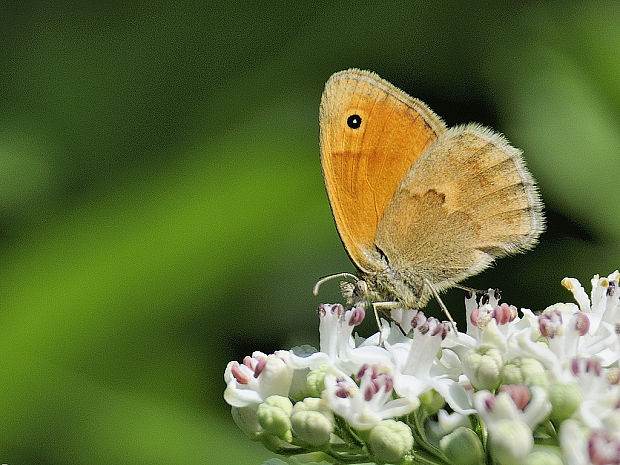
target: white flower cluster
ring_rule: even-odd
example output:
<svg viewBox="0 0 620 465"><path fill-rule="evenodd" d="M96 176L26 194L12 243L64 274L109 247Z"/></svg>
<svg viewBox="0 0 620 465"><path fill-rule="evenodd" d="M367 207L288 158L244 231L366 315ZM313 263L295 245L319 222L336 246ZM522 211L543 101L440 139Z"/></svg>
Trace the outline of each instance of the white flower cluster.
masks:
<svg viewBox="0 0 620 465"><path fill-rule="evenodd" d="M319 306L320 351L305 346L268 355L256 351L241 363L229 362L224 375L227 386L223 397L231 406L235 422L255 440L261 440L271 450L285 456L332 463L408 463L474 465L488 462L503 465L529 464L620 464L620 273L616 271L607 277L593 276L590 297L576 279L566 277L562 282L578 302L552 305L539 314L523 308L519 317L516 307L498 302L500 293L490 290L479 299L475 295L466 299L467 331L454 333L449 325L414 310L394 310L379 332L366 339L351 334L365 316L361 307L345 310L340 304Z"/></svg>

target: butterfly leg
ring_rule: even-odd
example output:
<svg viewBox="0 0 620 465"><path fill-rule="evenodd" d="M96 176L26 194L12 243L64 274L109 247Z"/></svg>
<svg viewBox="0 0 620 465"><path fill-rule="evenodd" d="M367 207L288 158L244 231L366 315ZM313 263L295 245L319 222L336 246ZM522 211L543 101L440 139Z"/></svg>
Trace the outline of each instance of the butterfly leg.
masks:
<svg viewBox="0 0 620 465"><path fill-rule="evenodd" d="M466 291L470 293L469 298L473 294L480 295L485 293L486 291L481 290L458 284L454 284L453 287Z"/></svg>
<svg viewBox="0 0 620 465"><path fill-rule="evenodd" d="M380 335L379 340L379 345L382 345L382 337L383 335L381 329L381 325L379 315L380 310L389 310L394 309L400 307L400 304L397 302L391 302L387 301L385 302L374 302L370 305L372 305L374 315L377 327ZM401 327L401 331L403 331Z"/></svg>
<svg viewBox="0 0 620 465"><path fill-rule="evenodd" d="M440 307L444 313L447 317L452 327L456 334L458 334L456 324L447 308L445 304L440 297L437 291L430 281L426 278L424 278L424 282L431 292L437 301Z"/></svg>
<svg viewBox="0 0 620 465"><path fill-rule="evenodd" d="M464 290L468 293L467 298L471 298L474 294L478 296L482 296L481 303L483 305L489 302L490 296L490 290L480 290L456 284L455 283L454 287ZM501 290L497 288L492 290L495 299L498 301L501 299Z"/></svg>

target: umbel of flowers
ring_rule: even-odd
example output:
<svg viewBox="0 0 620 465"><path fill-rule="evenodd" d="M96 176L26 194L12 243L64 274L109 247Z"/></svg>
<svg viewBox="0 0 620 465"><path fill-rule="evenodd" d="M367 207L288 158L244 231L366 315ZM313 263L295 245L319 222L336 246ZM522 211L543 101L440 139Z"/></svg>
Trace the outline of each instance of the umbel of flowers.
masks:
<svg viewBox="0 0 620 465"><path fill-rule="evenodd" d="M381 331L364 340L352 331L364 318L364 308L357 307L346 310L340 304L319 306L320 350L304 346L267 355L256 351L241 362L229 362L224 376L227 386L223 397L231 405L234 420L252 439L261 441L268 449L293 462L428 464L573 465L620 464L620 336L620 273L616 271L606 277L593 276L590 296L576 279L566 277L561 283L572 293L576 303L558 303L538 314L499 302L499 294L491 289L480 298L474 295L466 299L467 331L454 333L451 326L413 310L392 310L391 322L384 321Z"/></svg>

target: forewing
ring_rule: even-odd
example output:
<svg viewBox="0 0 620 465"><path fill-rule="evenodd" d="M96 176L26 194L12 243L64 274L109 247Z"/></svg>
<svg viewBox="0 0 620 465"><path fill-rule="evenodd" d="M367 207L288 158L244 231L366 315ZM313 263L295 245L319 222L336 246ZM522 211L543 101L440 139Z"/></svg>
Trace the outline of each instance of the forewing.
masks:
<svg viewBox="0 0 620 465"><path fill-rule="evenodd" d="M359 269L366 272L375 271L380 267L374 243L378 227L386 208L404 177L420 154L436 140L445 130L445 126L437 116L420 101L409 96L375 74L365 71L353 69L334 74L327 83L322 97L320 109L320 144L322 168L329 199L339 234L351 259ZM359 115L362 124L357 128L351 128L346 122L351 115Z"/></svg>

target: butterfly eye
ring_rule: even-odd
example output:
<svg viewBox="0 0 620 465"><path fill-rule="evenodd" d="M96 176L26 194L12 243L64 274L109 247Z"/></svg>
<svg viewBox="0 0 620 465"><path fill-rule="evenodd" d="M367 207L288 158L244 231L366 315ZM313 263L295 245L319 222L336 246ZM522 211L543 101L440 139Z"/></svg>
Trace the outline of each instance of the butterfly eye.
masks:
<svg viewBox="0 0 620 465"><path fill-rule="evenodd" d="M349 116L347 120L347 124L350 128L355 129L359 128L361 126L361 122L362 120L360 116L356 114L354 114Z"/></svg>

